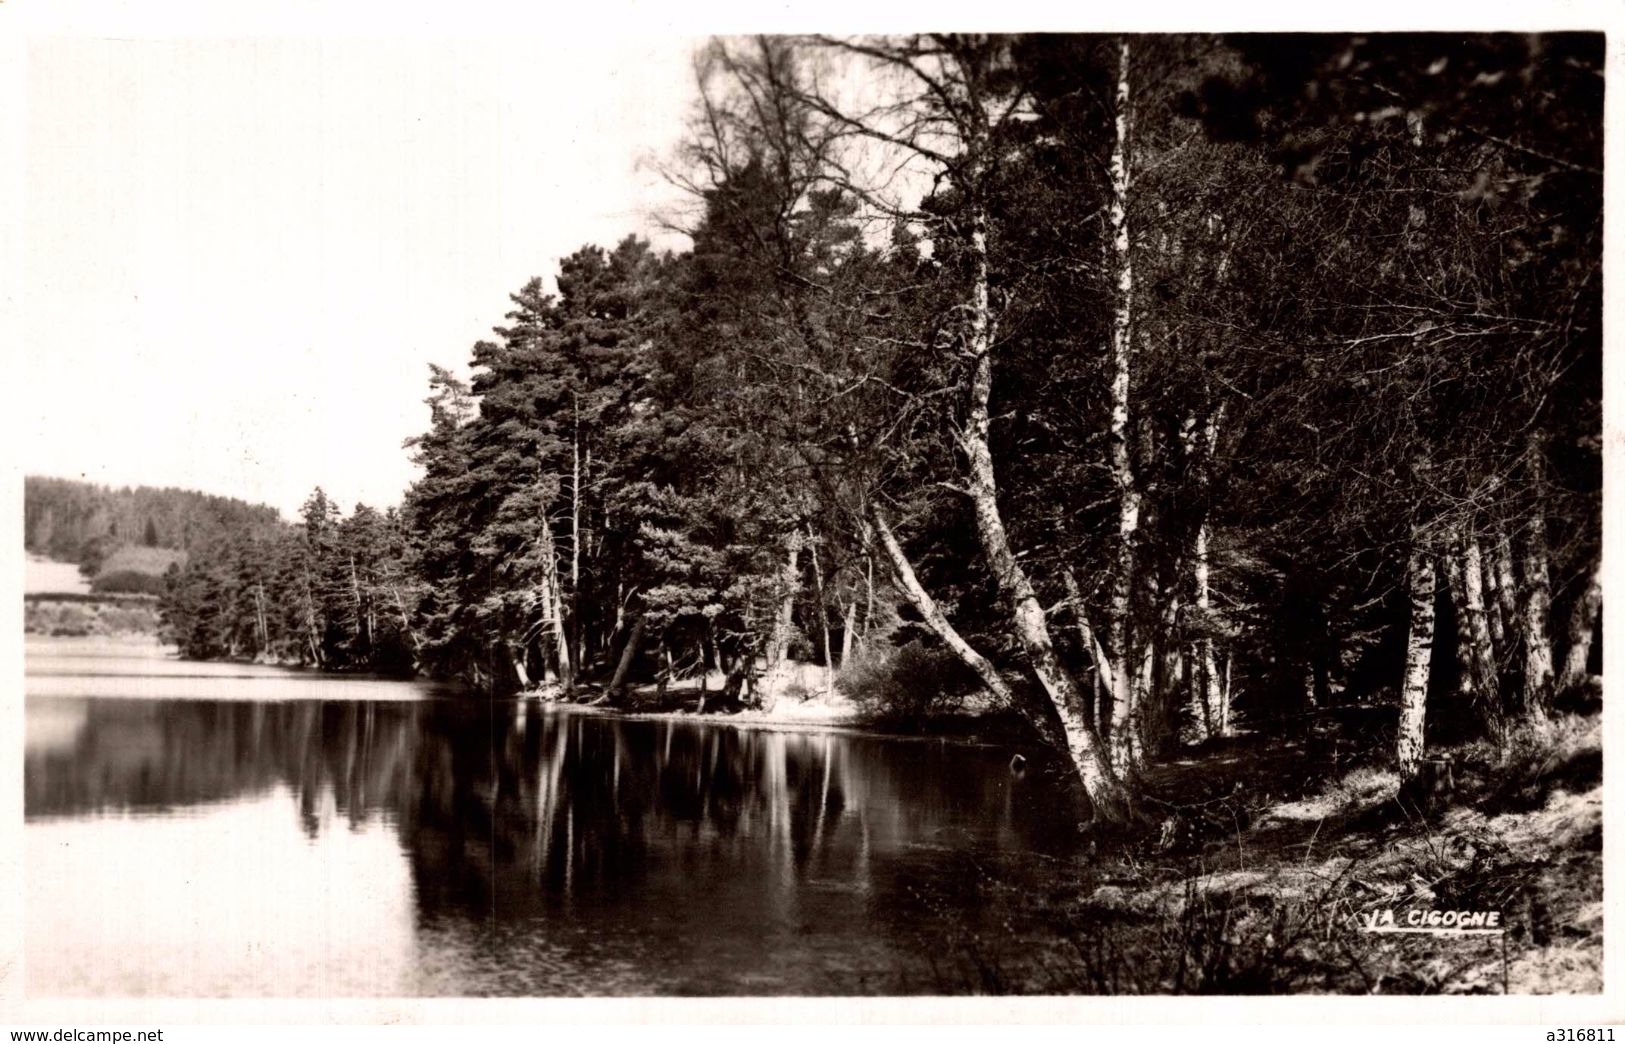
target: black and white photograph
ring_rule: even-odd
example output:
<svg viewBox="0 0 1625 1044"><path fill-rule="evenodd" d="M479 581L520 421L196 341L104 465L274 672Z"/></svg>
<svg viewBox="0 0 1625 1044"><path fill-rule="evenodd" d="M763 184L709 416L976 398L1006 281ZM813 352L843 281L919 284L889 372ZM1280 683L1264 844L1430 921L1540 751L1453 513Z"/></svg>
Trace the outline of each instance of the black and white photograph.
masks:
<svg viewBox="0 0 1625 1044"><path fill-rule="evenodd" d="M1347 27L1090 24L1088 10L981 19L915 5L873 31L809 9L771 31L630 2L552 33L541 9L458 29L454 13L392 27L382 6L339 30L182 6L69 5L8 44L15 236L7 301L16 672L7 701L13 932L1 977L12 1014L123 1002L283 1002L608 999L839 999L1540 997L1545 1021L1604 1004L1604 456L1604 206L1606 21L1568 7L1550 24Z"/></svg>

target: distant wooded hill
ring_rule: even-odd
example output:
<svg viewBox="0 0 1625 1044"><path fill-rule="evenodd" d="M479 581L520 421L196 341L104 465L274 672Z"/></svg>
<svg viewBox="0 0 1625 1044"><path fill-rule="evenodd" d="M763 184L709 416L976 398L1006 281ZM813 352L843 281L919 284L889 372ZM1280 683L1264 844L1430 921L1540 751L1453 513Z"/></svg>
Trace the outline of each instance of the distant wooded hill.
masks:
<svg viewBox="0 0 1625 1044"><path fill-rule="evenodd" d="M280 524L280 517L275 508L183 489L142 487L112 488L82 481L36 476L25 477L25 549L77 564L92 577L107 568L160 575L174 562L184 561L184 553L254 527Z"/></svg>

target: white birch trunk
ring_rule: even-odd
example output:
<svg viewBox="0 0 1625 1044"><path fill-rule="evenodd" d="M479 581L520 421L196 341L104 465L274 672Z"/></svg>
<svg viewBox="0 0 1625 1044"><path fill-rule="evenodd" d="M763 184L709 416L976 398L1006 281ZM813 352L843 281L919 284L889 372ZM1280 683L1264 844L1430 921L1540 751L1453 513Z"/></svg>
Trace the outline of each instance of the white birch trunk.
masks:
<svg viewBox="0 0 1625 1044"><path fill-rule="evenodd" d="M905 596L931 629L978 677L1000 706L1014 708L1016 701L1012 692L991 662L970 646L952 625L928 591L924 588L879 507L870 506L870 524L892 568L893 573Z"/></svg>
<svg viewBox="0 0 1625 1044"><path fill-rule="evenodd" d="M1537 508L1524 539L1524 552L1521 563L1522 579L1521 627L1525 653L1522 704L1523 713L1530 718L1542 718L1548 713L1555 678L1550 631L1550 584L1544 520Z"/></svg>
<svg viewBox="0 0 1625 1044"><path fill-rule="evenodd" d="M1434 639L1435 574L1431 554L1418 535L1414 535L1407 571L1410 600L1410 616L1404 670L1401 687L1400 712L1397 741L1397 768L1403 783L1415 777L1424 750L1426 703Z"/></svg>
<svg viewBox="0 0 1625 1044"><path fill-rule="evenodd" d="M412 643L415 652L421 652L421 642L412 625L410 615L407 611L400 593L398 585L391 584L391 592L402 622L403 627Z"/></svg>
<svg viewBox="0 0 1625 1044"><path fill-rule="evenodd" d="M551 640L555 650L559 682L568 690L573 684L572 658L566 627L565 611L560 589L557 550L550 523L544 513L541 523L541 539L543 560L542 597L544 601L544 617L548 619Z"/></svg>
<svg viewBox="0 0 1625 1044"><path fill-rule="evenodd" d="M1201 641L1201 671L1204 689L1204 702L1208 705L1210 720L1218 721L1217 735L1222 738L1230 735L1230 693L1228 677L1229 664L1227 659L1226 676L1222 689L1217 672L1213 638L1209 635ZM1210 410L1204 429L1203 444L1201 448L1201 473L1204 495L1210 490L1214 460L1217 455L1217 441L1227 404L1222 403ZM1201 570L1197 593L1204 620L1208 621L1212 608L1211 581L1211 529L1205 510L1198 529ZM1217 713L1213 705L1222 701L1224 705Z"/></svg>
<svg viewBox="0 0 1625 1044"><path fill-rule="evenodd" d="M1067 569L1063 573L1081 644L1094 663L1098 691L1102 687L1109 690L1113 686L1114 667L1098 635L1089 620L1083 600L1079 583L1071 570Z"/></svg>
<svg viewBox="0 0 1625 1044"><path fill-rule="evenodd" d="M1506 645L1501 651L1503 662L1509 662L1519 645L1521 637L1520 617L1517 602L1517 585L1515 581L1511 543L1507 536L1498 529L1496 538L1493 568L1496 602L1504 622Z"/></svg>
<svg viewBox="0 0 1625 1044"><path fill-rule="evenodd" d="M862 627L862 637L866 643L869 631L873 624L875 596L873 578L873 558L866 550L865 557L865 606Z"/></svg>
<svg viewBox="0 0 1625 1044"><path fill-rule="evenodd" d="M825 693L829 692L833 686L834 661L832 651L832 644L827 612L825 604L825 591L820 558L818 554L816 538L809 524L808 531L808 546L811 554L815 583L815 592L818 604L817 612L821 635L825 678Z"/></svg>
<svg viewBox="0 0 1625 1044"><path fill-rule="evenodd" d="M1507 650L1507 634L1500 596L1495 553L1496 545L1491 545L1491 554L1486 555L1481 542L1475 536L1469 539L1468 552L1478 563L1480 571L1480 584L1493 654L1498 658L1503 657Z"/></svg>
<svg viewBox="0 0 1625 1044"><path fill-rule="evenodd" d="M1120 41L1114 140L1110 163L1111 197L1109 210L1112 262L1115 279L1111 338L1110 433L1111 466L1118 494L1118 561L1112 589L1108 641L1111 659L1119 668L1113 676L1110 740L1113 760L1120 771L1131 771L1134 762L1133 727L1134 672L1127 667L1133 662L1132 596L1136 579L1136 545L1142 499L1134 472L1130 442L1130 400L1132 361L1133 271L1128 206L1131 178L1129 139L1131 128L1129 67L1131 50L1126 38Z"/></svg>
<svg viewBox="0 0 1625 1044"><path fill-rule="evenodd" d="M1466 596L1465 557L1458 537L1454 532L1444 555L1446 587L1452 608L1456 634L1457 696L1465 705L1476 709L1482 697L1478 687L1472 649L1473 641Z"/></svg>
<svg viewBox="0 0 1625 1044"><path fill-rule="evenodd" d="M259 638L259 647L262 652L267 650L269 645L269 635L264 593L262 583L256 582L255 588L256 602L256 620Z"/></svg>
<svg viewBox="0 0 1625 1044"><path fill-rule="evenodd" d="M1208 718L1207 701L1202 687L1203 683L1199 643L1188 641L1181 653L1181 680L1187 700L1187 715L1192 725L1185 735L1194 744L1199 744L1210 738L1212 725Z"/></svg>
<svg viewBox="0 0 1625 1044"><path fill-rule="evenodd" d="M579 406L576 402L572 466L572 505L570 597L570 622L572 633L571 644L574 664L582 664L582 632L580 610L581 511L582 456L581 451Z"/></svg>
<svg viewBox="0 0 1625 1044"><path fill-rule="evenodd" d="M1470 537L1460 542L1462 593L1467 623L1470 662L1478 697L1479 717L1487 732L1493 736L1500 736L1503 726L1503 716L1498 672L1495 659L1495 641L1491 632L1490 615L1487 609L1483 584L1485 572L1480 546L1476 538Z"/></svg>
<svg viewBox="0 0 1625 1044"><path fill-rule="evenodd" d="M854 633L856 625L857 609L856 601L851 601L846 604L843 620L843 632L840 664L844 667L848 666L851 662L854 643Z"/></svg>
<svg viewBox="0 0 1625 1044"><path fill-rule="evenodd" d="M802 534L797 530L791 532L787 539L786 563L781 578L783 591L767 646L763 691L767 700L775 701L784 686L787 670L787 659L793 620L794 604L800 580L799 561L802 544Z"/></svg>
<svg viewBox="0 0 1625 1044"><path fill-rule="evenodd" d="M556 618L553 613L552 601L547 592L545 580L543 586L536 596L539 602L542 619L541 632L544 638L544 650L540 658L542 670L542 682L545 688L552 690L559 680L556 659L549 656L545 650L548 646L553 644L553 636L557 633Z"/></svg>
<svg viewBox="0 0 1625 1044"><path fill-rule="evenodd" d="M1091 724L1083 694L1056 655L1044 611L1027 576L1012 552L997 504L997 489L990 445L990 403L993 369L986 215L979 203L972 203L972 246L973 272L969 348L974 361L967 423L960 443L969 463L969 485L982 552L1010 608L1016 633L1028 661L1063 724L1069 754L1098 819L1121 822L1131 815L1126 791Z"/></svg>
<svg viewBox="0 0 1625 1044"><path fill-rule="evenodd" d="M1199 697L1198 734L1199 740L1226 734L1220 722L1227 720L1227 715L1218 714L1221 692L1212 637L1205 635L1196 643L1197 661L1195 672L1198 677ZM1211 608L1211 596L1208 523L1204 519L1196 531L1193 569L1196 604L1204 626L1208 625Z"/></svg>

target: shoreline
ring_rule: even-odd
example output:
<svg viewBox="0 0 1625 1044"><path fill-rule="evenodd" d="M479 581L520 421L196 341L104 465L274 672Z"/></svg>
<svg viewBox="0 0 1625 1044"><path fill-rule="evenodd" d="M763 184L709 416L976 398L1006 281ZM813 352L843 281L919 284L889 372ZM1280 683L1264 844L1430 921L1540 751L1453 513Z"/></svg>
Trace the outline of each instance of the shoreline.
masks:
<svg viewBox="0 0 1625 1044"><path fill-rule="evenodd" d="M438 700L537 707L559 713L634 721L676 722L724 726L755 731L811 733L907 740L951 741L968 745L1028 749L1037 745L1021 736L999 714L975 713L935 716L920 720L912 731L883 718L870 718L847 699L815 696L804 701L781 697L772 711L751 708L730 712L699 713L673 705L636 707L641 698L654 696L655 685L638 685L626 689L630 707L545 699L535 689L494 697L468 691L415 696L407 702ZM306 679L456 686L421 675L399 677L362 671L324 670L310 665L240 657L191 660L180 655L177 645L163 643L154 634L64 635L24 633L24 659L33 645L39 652L104 649L114 653L138 650L178 663L194 664L207 668L269 668ZM667 696L682 702L698 693L687 684L668 687ZM578 696L587 697L602 690L590 682L578 687Z"/></svg>
<svg viewBox="0 0 1625 1044"><path fill-rule="evenodd" d="M822 719L751 710L733 713L703 714L680 710L643 711L591 705L540 700L529 694L523 694L515 702L522 704L534 703L545 709L567 714L633 721L671 722L726 726L747 730L795 733L814 733L899 740L953 742L971 746L1029 748L1037 745L1012 737L989 736L973 729L978 724L999 719L982 716L959 716L928 721L924 730L911 732L899 730L882 721L871 721L858 716ZM970 726L974 731L952 732L954 726Z"/></svg>

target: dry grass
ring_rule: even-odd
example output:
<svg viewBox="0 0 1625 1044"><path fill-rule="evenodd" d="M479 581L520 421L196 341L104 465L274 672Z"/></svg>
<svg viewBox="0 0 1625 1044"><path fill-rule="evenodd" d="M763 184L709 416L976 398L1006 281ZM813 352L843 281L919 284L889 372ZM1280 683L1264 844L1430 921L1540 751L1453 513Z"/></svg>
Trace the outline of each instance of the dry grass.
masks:
<svg viewBox="0 0 1625 1044"><path fill-rule="evenodd" d="M1352 770L1330 783L1320 791L1293 801L1274 806L1268 813L1269 817L1282 822L1319 822L1335 816L1346 816L1395 799L1399 789L1398 775L1391 769L1372 767L1361 767Z"/></svg>
<svg viewBox="0 0 1625 1044"><path fill-rule="evenodd" d="M120 572L133 572L162 577L171 564L184 565L187 559L186 552L174 549L131 545L127 545L118 548L102 562L99 574L110 574Z"/></svg>

